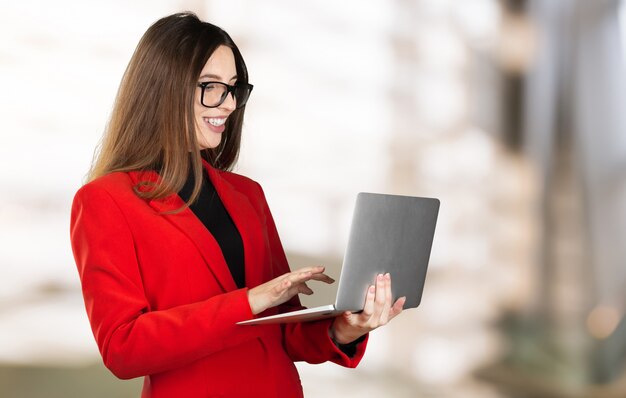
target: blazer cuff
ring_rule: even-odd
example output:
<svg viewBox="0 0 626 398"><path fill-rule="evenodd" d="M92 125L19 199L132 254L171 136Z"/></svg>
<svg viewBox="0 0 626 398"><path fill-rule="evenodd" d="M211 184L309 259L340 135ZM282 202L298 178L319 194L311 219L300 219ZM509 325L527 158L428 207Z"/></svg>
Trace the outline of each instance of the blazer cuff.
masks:
<svg viewBox="0 0 626 398"><path fill-rule="evenodd" d="M320 330L317 332L323 335L322 341L323 347L329 351L331 361L342 366L350 368L355 368L363 358L367 344L369 334L366 334L349 345L355 344L351 352L345 352L333 341L330 335L330 328L334 319L330 318L314 322L310 322L311 326Z"/></svg>

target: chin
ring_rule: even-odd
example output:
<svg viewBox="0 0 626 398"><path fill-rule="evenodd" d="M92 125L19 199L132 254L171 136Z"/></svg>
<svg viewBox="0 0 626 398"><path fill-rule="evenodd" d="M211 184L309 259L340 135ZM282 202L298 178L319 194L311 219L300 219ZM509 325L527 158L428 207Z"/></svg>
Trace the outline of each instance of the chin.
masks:
<svg viewBox="0 0 626 398"><path fill-rule="evenodd" d="M220 135L220 139L215 140L217 139L210 140L203 137L203 139L198 142L200 149L212 149L218 147L221 142L221 137Z"/></svg>

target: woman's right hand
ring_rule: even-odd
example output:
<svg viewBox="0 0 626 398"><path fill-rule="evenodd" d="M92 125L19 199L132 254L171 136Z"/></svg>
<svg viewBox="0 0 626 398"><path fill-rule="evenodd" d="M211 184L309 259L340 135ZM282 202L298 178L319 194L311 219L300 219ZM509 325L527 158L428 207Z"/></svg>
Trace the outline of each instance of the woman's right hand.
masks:
<svg viewBox="0 0 626 398"><path fill-rule="evenodd" d="M287 273L280 276L256 287L248 290L248 298L252 312L255 316L269 308L282 304L289 300L294 296L300 293L310 295L314 292L306 285L306 281L313 280L321 281L330 284L335 281L324 273L325 267L321 266L311 266Z"/></svg>

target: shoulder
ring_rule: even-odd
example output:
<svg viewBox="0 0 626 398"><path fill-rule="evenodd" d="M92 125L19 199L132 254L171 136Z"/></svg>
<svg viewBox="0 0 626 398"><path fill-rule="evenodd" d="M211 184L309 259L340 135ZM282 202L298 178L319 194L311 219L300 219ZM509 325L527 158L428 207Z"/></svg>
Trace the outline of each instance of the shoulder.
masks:
<svg viewBox="0 0 626 398"><path fill-rule="evenodd" d="M123 193L128 191L133 192L133 182L127 172L114 172L109 174L102 176L87 183L78 189L77 193L103 191L108 192L111 194Z"/></svg>
<svg viewBox="0 0 626 398"><path fill-rule="evenodd" d="M128 202L128 200L135 200L139 199L133 189L134 183L128 173L124 172L114 172L98 178L87 183L78 189L74 197L74 201L99 200L105 199L112 200L116 202Z"/></svg>

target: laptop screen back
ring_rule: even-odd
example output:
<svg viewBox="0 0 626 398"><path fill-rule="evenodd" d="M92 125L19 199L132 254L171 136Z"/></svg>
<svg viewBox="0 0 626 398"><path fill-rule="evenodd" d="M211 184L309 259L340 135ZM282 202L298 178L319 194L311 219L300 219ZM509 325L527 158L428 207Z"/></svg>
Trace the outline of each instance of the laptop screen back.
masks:
<svg viewBox="0 0 626 398"><path fill-rule="evenodd" d="M358 311L363 309L368 286L375 283L376 274L389 272L391 276L394 303L398 297L407 296L404 309L417 307L420 303L433 240L436 222L440 203L438 199L367 193L358 193L347 248L345 253L337 295L336 306L338 310Z"/></svg>

